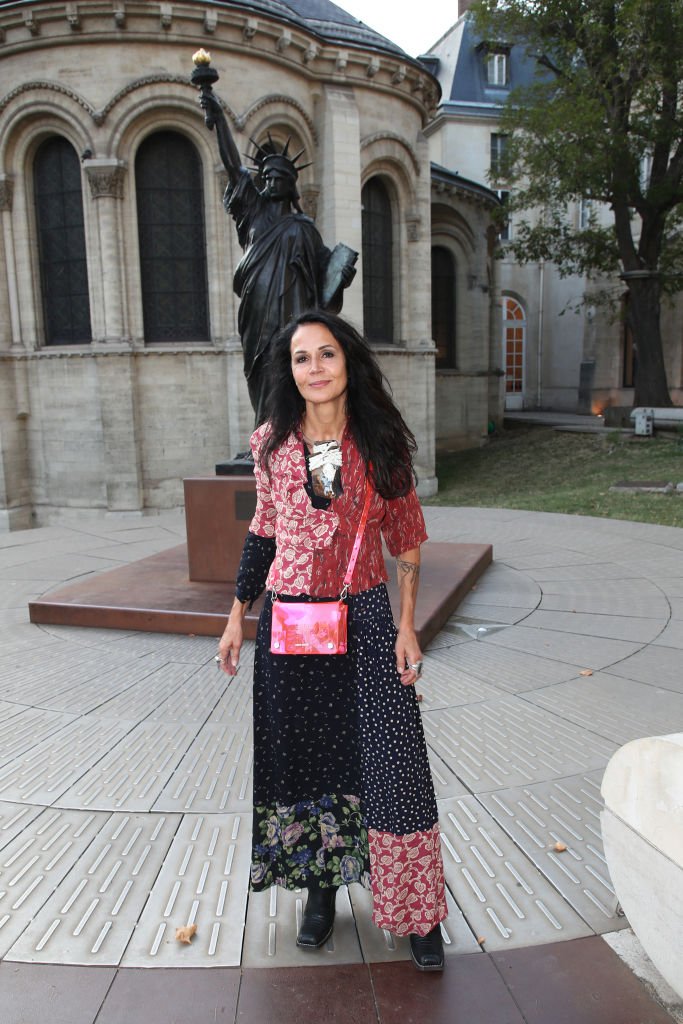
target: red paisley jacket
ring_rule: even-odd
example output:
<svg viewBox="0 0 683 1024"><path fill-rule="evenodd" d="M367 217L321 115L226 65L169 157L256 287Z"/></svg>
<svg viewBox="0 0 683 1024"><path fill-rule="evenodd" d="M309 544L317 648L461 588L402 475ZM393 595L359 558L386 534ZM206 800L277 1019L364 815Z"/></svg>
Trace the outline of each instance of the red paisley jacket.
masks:
<svg viewBox="0 0 683 1024"><path fill-rule="evenodd" d="M365 474L364 463L349 432L345 431L341 441L343 464L341 470L343 494L332 501L329 509L315 509L306 491L306 465L302 439L293 433L272 456L270 478L260 463L260 453L270 425L264 423L251 437L257 492L257 508L249 528L252 533L276 539L276 554L267 579L267 588L285 594L335 598L339 596L359 522L364 498ZM427 539L423 514L414 487L405 497L387 500L373 491L368 519L350 589L354 594L387 580L382 545L382 536L390 554L395 557L420 545Z"/></svg>

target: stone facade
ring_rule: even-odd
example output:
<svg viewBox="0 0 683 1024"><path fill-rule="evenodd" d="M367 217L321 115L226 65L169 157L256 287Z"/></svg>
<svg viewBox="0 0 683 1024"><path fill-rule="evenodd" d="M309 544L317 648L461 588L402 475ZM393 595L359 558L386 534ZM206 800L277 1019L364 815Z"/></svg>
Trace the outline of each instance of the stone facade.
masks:
<svg viewBox="0 0 683 1024"><path fill-rule="evenodd" d="M431 174L425 127L436 106L439 89L429 71L387 41L347 26L316 25L283 17L277 4L261 0L253 16L233 4L80 1L76 4L39 1L0 8L0 360L0 528L18 528L68 515L140 514L182 506L182 477L212 474L215 463L245 449L252 423L236 326L237 300L232 290L232 272L241 254L233 224L221 209L226 176L189 81L192 53L201 45L209 49L221 77L217 86L240 151L251 150L250 139L292 140L292 151L302 148L311 164L298 179L302 202L330 247L339 241L362 251L361 189L370 178L380 177L391 197L394 238L394 335L378 347L380 360L419 445L417 468L423 495L435 492L436 418L465 439L482 435L489 414L486 378L445 385L435 374L430 315ZM145 336L135 172L137 152L146 138L161 130L178 133L191 142L200 160L204 207L209 336L194 342L149 343ZM92 341L86 344L46 345L32 167L40 143L54 135L66 139L80 159ZM481 292L477 330L469 341L468 371L488 370L488 298ZM344 315L362 328L363 286L361 269L345 296ZM485 236L484 215L476 214L478 242Z"/></svg>

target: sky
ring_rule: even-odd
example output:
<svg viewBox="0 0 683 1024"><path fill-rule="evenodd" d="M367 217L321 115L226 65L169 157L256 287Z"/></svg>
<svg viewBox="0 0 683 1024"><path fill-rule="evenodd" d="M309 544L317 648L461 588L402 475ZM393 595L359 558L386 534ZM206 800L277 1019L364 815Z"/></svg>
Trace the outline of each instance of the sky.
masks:
<svg viewBox="0 0 683 1024"><path fill-rule="evenodd" d="M334 1L349 13L400 46L410 55L415 57L426 52L457 20L457 0L418 0L417 4L404 0L341 0Z"/></svg>

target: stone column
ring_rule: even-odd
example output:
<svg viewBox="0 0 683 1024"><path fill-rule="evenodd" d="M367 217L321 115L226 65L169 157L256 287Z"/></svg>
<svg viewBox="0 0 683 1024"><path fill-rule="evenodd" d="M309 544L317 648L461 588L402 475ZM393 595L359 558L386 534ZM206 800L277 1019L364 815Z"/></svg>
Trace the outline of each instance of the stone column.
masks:
<svg viewBox="0 0 683 1024"><path fill-rule="evenodd" d="M127 340L126 321L122 270L124 265L119 226L119 203L123 196L126 167L122 161L104 159L91 159L83 162L92 200L96 200L94 224L97 242L96 250L89 262L90 295L95 299L91 309L91 318L94 342L119 343Z"/></svg>
<svg viewBox="0 0 683 1024"><path fill-rule="evenodd" d="M416 147L421 172L414 180L415 207L405 211L405 231L407 255L407 319L405 339L408 348L432 348L431 329L431 192L429 150L425 137L419 134Z"/></svg>
<svg viewBox="0 0 683 1024"><path fill-rule="evenodd" d="M339 86L327 86L322 99L323 107L321 122L323 126L319 154L321 188L317 224L326 245L333 248L339 241L362 253L360 127L359 111L353 91ZM362 275L359 262L357 276L345 293L342 314L361 329L363 321Z"/></svg>
<svg viewBox="0 0 683 1024"><path fill-rule="evenodd" d="M19 312L20 307L18 289L12 220L11 218L14 189L14 180L12 176L3 174L0 177L0 218L2 222L2 244L4 248L5 279L0 285L0 350L9 348L13 346L19 348L22 342L21 323Z"/></svg>

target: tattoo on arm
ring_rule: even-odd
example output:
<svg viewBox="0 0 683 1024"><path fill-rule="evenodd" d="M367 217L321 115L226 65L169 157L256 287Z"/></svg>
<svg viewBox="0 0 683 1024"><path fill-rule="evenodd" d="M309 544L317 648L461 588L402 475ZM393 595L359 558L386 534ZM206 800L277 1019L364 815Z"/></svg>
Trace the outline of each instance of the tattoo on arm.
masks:
<svg viewBox="0 0 683 1024"><path fill-rule="evenodd" d="M420 570L420 565L397 558L396 561L399 587L403 582L407 582L409 586L414 587L418 581Z"/></svg>

